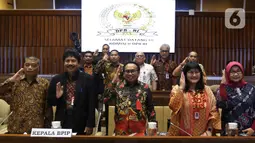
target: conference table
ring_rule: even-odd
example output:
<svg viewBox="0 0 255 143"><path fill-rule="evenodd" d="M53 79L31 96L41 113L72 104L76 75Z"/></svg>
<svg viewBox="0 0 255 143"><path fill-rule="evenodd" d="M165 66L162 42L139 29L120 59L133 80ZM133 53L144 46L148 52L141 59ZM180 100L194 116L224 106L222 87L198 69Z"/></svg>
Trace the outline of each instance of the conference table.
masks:
<svg viewBox="0 0 255 143"><path fill-rule="evenodd" d="M0 143L234 143L238 142L247 143L254 143L255 141L255 137L198 137L178 136L155 136L135 137L119 136L115 137L103 136L74 136L70 138L63 138L41 137L31 137L28 135L2 134L4 135L0 135Z"/></svg>

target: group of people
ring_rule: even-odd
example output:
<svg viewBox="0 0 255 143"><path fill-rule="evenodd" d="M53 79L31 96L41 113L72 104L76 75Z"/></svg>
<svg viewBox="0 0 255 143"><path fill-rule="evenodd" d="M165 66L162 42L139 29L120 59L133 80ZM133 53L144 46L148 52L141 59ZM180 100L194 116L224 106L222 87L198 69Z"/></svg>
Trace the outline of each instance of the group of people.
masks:
<svg viewBox="0 0 255 143"><path fill-rule="evenodd" d="M95 126L95 108L99 109L98 102L102 102L106 103L111 100L115 100L115 135L129 135L135 133L138 135L146 135L146 130L147 122L156 122L156 114L152 99L152 91L156 90L171 91L170 96L169 107L172 111L171 118L171 123L176 126L170 126L168 133L172 136L181 135L206 136L212 136L215 132L220 131L222 135L226 135L225 127L227 123L232 122L238 123L239 133L244 133L249 136L254 135L255 125L255 93L254 86L244 81L244 70L241 64L235 61L229 62L223 72L222 80L217 93L215 95L206 83L206 73L203 66L198 63L196 51L190 52L188 56L178 65L170 59L169 53L170 49L169 45L164 44L160 47L159 58L152 56L150 64L145 63L146 58L144 52L137 52L133 61L121 64L118 50L110 50L109 45L103 44L101 53L96 50L95 52L87 51L81 54L74 49L67 49L63 55L63 61L65 69L64 73L56 75L49 81L45 79L38 77L40 61L37 57L29 57L25 59L24 67L17 72L16 74L0 84L0 97L9 103L13 114L9 117L8 133L30 133L32 128L50 128L53 117L53 112L52 107L56 105L56 111L54 116L56 121L61 121L62 128L69 128L81 135L91 135ZM223 109L220 117L219 109Z"/></svg>

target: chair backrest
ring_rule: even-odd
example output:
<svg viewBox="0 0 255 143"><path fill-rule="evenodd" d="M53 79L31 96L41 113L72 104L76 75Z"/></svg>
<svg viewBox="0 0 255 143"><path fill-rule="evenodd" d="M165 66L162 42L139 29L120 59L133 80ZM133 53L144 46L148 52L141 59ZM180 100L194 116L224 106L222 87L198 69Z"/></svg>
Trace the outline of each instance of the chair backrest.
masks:
<svg viewBox="0 0 255 143"><path fill-rule="evenodd" d="M6 102L4 100L0 99L0 118L2 118L2 119L6 117L7 117L7 116L10 112L10 105ZM7 120L4 122L7 123Z"/></svg>

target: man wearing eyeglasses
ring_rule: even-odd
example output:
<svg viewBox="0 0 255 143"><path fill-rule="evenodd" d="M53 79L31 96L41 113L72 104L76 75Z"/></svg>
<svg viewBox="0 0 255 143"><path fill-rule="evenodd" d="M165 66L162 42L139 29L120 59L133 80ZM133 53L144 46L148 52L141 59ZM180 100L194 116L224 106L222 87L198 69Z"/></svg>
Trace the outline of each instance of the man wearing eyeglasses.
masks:
<svg viewBox="0 0 255 143"><path fill-rule="evenodd" d="M156 121L156 116L152 102L152 95L147 83L146 84L138 81L139 73L140 73L140 69L138 64L134 62L128 62L123 66L124 72L124 80L119 78L120 66L118 69L112 81L112 86L105 91L112 94L105 94L105 102L111 99L115 99L115 135L126 135L135 134L135 136L144 136L146 129L146 120L150 121L148 122Z"/></svg>
<svg viewBox="0 0 255 143"><path fill-rule="evenodd" d="M145 59L145 54L142 52L137 52L135 56L135 61L140 67L140 73L138 79L141 82L148 84L153 91L157 89L157 82L158 78L153 66L144 62L146 58Z"/></svg>
<svg viewBox="0 0 255 143"><path fill-rule="evenodd" d="M157 88L157 90L169 91L172 89L172 85L176 84L176 77L172 76L172 73L173 71L176 67L177 66L175 62L170 59L170 46L167 44L163 44L160 48L160 57L157 61L155 56L154 54L151 60L151 66L152 64L154 68L158 77Z"/></svg>

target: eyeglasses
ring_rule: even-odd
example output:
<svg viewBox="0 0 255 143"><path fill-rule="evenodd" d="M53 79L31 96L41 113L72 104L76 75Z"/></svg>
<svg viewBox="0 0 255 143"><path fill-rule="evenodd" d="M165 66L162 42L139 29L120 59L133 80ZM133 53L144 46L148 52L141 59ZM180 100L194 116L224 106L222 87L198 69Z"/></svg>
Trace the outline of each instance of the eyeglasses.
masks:
<svg viewBox="0 0 255 143"><path fill-rule="evenodd" d="M200 74L200 72L198 71L189 71L186 73L191 74L193 75L194 74Z"/></svg>
<svg viewBox="0 0 255 143"><path fill-rule="evenodd" d="M138 71L136 70L125 70L124 72L128 74L132 73L130 74L134 74Z"/></svg>
<svg viewBox="0 0 255 143"><path fill-rule="evenodd" d="M163 52L168 53L170 51L168 50L160 50L160 52Z"/></svg>
<svg viewBox="0 0 255 143"><path fill-rule="evenodd" d="M243 73L240 71L237 72L230 72L231 77L232 76L236 74L239 75Z"/></svg>
<svg viewBox="0 0 255 143"><path fill-rule="evenodd" d="M137 55L134 57L139 58L143 58L145 56L143 55Z"/></svg>

